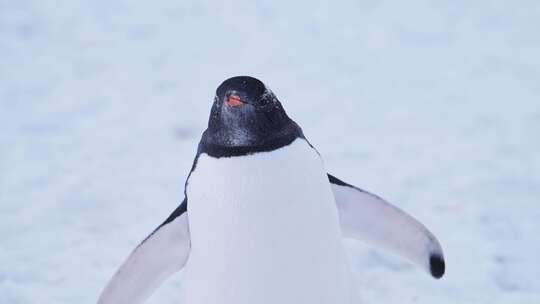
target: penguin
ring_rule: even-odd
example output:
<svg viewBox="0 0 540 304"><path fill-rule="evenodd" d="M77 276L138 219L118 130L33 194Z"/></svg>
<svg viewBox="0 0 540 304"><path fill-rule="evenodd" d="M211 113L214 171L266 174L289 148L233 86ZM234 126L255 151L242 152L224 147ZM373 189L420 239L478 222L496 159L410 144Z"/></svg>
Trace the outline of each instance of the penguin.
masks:
<svg viewBox="0 0 540 304"><path fill-rule="evenodd" d="M274 93L260 80L247 76L238 76L225 80L217 89L210 115L207 129L203 132L191 170L185 183L183 201L172 214L136 247L106 285L98 300L98 304L142 304L162 282L174 273L183 270L184 274L178 303L201 304L274 304L321 303L346 304L359 303L342 238L352 238L399 255L424 269L435 278L441 278L445 271L444 255L438 240L429 230L411 216L378 196L354 186L326 172L321 156L306 138L300 126L289 117Z"/></svg>

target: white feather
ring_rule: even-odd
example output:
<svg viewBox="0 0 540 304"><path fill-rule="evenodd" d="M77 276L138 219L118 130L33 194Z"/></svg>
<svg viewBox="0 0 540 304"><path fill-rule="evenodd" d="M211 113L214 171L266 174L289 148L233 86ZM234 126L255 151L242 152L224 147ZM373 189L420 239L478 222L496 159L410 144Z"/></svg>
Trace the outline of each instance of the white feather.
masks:
<svg viewBox="0 0 540 304"><path fill-rule="evenodd" d="M111 279L103 291L98 301L98 304L134 304L143 303L162 282L172 274L178 271L185 265L190 250L189 230L186 212L171 222L163 226L152 234L151 236L135 249Z"/></svg>
<svg viewBox="0 0 540 304"><path fill-rule="evenodd" d="M339 212L341 226L344 236L364 241L369 244L403 257L425 269L431 274L430 259L432 255L443 257L443 253L438 241L432 233L414 218L375 195L347 186L332 184L332 187Z"/></svg>
<svg viewBox="0 0 540 304"><path fill-rule="evenodd" d="M329 303L340 304L356 303L350 275L342 243L337 211L324 168L318 154L303 139L298 139L290 145L275 151L259 153L247 156L215 159L203 153L199 158L197 165L188 182L187 189L192 249L186 268L182 303L199 304L229 303L234 304L266 304Z"/></svg>

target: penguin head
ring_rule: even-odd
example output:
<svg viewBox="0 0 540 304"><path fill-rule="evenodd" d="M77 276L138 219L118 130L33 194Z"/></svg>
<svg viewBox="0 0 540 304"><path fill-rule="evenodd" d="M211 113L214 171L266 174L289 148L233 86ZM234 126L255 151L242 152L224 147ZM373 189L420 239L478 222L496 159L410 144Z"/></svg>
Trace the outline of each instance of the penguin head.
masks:
<svg viewBox="0 0 540 304"><path fill-rule="evenodd" d="M235 108L240 109L245 105L247 105L247 109L255 108L261 110L270 104L275 103L279 103L275 97L259 79L247 76L236 76L238 77L233 77L226 80L216 89L216 94L217 102L226 106L226 108Z"/></svg>
<svg viewBox="0 0 540 304"><path fill-rule="evenodd" d="M203 135L203 141L208 145L227 147L256 147L254 148L267 146L284 137L291 137L291 132L301 132L298 127L287 115L280 102L270 89L262 82L255 78L247 76L237 76L225 80L217 89L208 124L208 128Z"/></svg>

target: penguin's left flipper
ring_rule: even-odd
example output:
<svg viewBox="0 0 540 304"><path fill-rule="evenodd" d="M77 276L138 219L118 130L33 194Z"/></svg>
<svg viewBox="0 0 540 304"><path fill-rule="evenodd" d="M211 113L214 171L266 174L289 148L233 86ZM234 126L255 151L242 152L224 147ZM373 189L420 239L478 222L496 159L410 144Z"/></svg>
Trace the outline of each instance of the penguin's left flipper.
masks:
<svg viewBox="0 0 540 304"><path fill-rule="evenodd" d="M344 236L364 241L370 245L383 248L393 253L403 257L427 270L435 278L441 278L445 271L445 263L442 249L436 237L424 226L411 216L377 196L342 181L328 173L328 176L335 199L339 215L342 232Z"/></svg>
<svg viewBox="0 0 540 304"><path fill-rule="evenodd" d="M185 199L182 204L153 232L134 250L110 280L100 296L97 304L134 304L143 303L164 280L174 273L182 269L188 258L190 250L190 238L187 214L187 203Z"/></svg>

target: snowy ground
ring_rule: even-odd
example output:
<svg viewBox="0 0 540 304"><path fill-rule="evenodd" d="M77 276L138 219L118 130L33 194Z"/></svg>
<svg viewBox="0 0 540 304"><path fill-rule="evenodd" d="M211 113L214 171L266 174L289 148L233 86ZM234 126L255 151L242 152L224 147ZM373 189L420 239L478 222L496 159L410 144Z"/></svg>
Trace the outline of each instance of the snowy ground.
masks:
<svg viewBox="0 0 540 304"><path fill-rule="evenodd" d="M168 215L182 199L183 184L207 118L215 87L226 77L248 73L268 83L325 158L329 171L359 186L379 194L416 216L439 237L447 255L447 275L439 282L402 260L353 242L347 242L365 303L540 303L540 207L540 3L536 1L382 1L306 2L249 1L225 4L208 1L82 1L0 0L0 253L0 303L94 303L105 282L134 246ZM152 297L150 303L174 303L182 275L175 276Z"/></svg>

